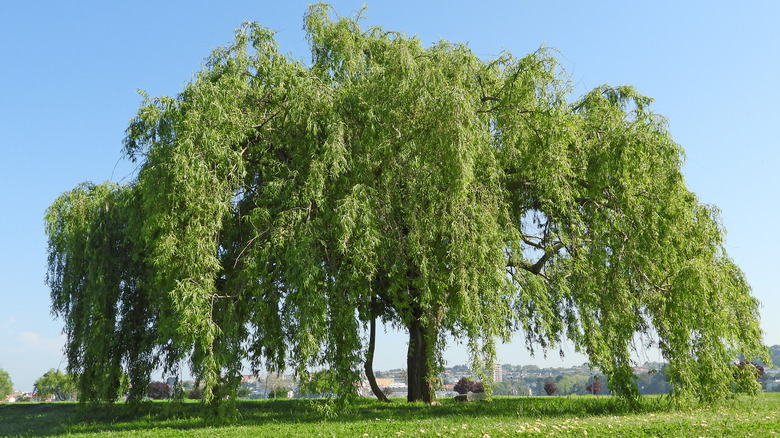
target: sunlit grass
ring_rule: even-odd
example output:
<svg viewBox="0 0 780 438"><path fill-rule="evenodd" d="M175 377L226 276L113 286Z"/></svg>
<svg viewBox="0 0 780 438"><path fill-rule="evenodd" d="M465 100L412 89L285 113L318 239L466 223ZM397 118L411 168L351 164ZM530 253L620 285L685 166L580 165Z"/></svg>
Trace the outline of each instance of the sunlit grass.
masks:
<svg viewBox="0 0 780 438"><path fill-rule="evenodd" d="M496 398L490 402L465 403L443 400L441 407L395 401L387 405L370 400L362 400L344 411L321 400L240 401L237 405L239 415L228 421L215 420L209 408L196 403L151 403L135 410L121 403L110 408L85 409L75 404L40 403L34 404L0 405L0 436L91 436L114 437L149 436L159 437L202 436L240 437L245 436L464 437L537 436L572 437L719 436L750 436L765 437L780 436L780 394L763 394L757 398L741 397L715 407L677 407L660 397L646 397L637 408L611 397L532 397Z"/></svg>

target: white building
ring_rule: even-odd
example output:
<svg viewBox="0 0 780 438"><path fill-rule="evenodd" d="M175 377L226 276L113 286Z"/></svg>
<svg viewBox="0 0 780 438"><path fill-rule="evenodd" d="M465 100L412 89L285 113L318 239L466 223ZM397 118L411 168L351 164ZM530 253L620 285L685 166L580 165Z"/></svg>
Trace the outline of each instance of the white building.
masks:
<svg viewBox="0 0 780 438"><path fill-rule="evenodd" d="M494 363L493 368L493 382L495 383L502 382L503 380L503 369L501 364L499 363Z"/></svg>

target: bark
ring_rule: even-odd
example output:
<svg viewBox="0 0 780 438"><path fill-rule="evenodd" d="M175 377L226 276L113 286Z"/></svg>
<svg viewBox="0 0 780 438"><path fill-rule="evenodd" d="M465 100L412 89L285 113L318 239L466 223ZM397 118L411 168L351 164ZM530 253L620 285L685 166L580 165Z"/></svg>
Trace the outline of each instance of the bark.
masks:
<svg viewBox="0 0 780 438"><path fill-rule="evenodd" d="M364 369L372 391L379 401L389 402L387 397L377 384L376 381L373 370L373 359L375 347L376 317L373 315L370 321L369 344ZM373 296L371 301L374 301Z"/></svg>
<svg viewBox="0 0 780 438"><path fill-rule="evenodd" d="M435 388L434 383L435 379L430 375L433 370L428 359L433 359L435 343L437 338L431 329L426 330L420 322L420 317L415 317L409 325L409 342L407 362L407 370L408 390L407 401L410 402L422 401L427 403L431 403L435 402Z"/></svg>

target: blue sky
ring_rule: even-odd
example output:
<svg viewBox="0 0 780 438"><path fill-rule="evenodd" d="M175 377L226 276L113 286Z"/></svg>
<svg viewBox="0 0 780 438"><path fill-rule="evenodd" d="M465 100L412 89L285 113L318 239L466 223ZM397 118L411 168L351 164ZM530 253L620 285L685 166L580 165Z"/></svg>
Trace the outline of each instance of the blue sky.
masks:
<svg viewBox="0 0 780 438"><path fill-rule="evenodd" d="M50 368L64 368L62 321L53 319L49 310L49 291L45 285L46 243L43 227L44 211L58 195L84 181L120 181L132 177L133 167L120 155L124 130L142 100L135 90L144 89L151 95L173 95L181 90L213 47L230 43L234 29L247 19L275 30L282 49L298 59L310 59L301 23L306 1L210 1L69 2L4 2L0 8L0 144L3 166L0 178L0 368L9 372L17 388L31 391L34 380ZM425 45L443 39L467 43L479 56L490 59L506 49L519 56L545 45L560 50L560 58L581 92L604 83L633 85L656 100L654 109L668 118L673 136L687 151L686 180L702 202L719 205L728 235L727 250L744 271L762 305L762 325L767 345L780 344L780 270L777 266L780 174L780 86L780 3L772 1L717 2L691 1L622 2L418 1L367 1L366 24L418 35ZM582 363L586 360L567 348L567 358L530 358L521 339L498 350L501 362L557 366ZM379 340L375 370L404 367L405 340L400 334L388 333ZM338 14L350 15L364 3L360 1L333 1ZM467 362L464 348L449 348L445 355L450 365Z"/></svg>

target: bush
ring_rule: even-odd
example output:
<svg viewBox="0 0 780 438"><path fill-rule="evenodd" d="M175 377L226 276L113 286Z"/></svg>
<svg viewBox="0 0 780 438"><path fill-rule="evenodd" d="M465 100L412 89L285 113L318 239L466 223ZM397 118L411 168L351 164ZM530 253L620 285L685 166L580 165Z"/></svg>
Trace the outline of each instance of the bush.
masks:
<svg viewBox="0 0 780 438"><path fill-rule="evenodd" d="M194 400L198 400L203 399L204 396L202 390L199 388L194 388L188 392L188 398Z"/></svg>
<svg viewBox="0 0 780 438"><path fill-rule="evenodd" d="M453 389L460 394L465 394L469 392L475 393L479 393L484 392L484 388L482 382L475 382L468 378L463 377L455 384Z"/></svg>
<svg viewBox="0 0 780 438"><path fill-rule="evenodd" d="M558 388L555 382L551 381L547 381L544 385L544 390L547 394L548 396L553 394L558 391Z"/></svg>
<svg viewBox="0 0 780 438"><path fill-rule="evenodd" d="M172 392L170 386L166 383L158 381L150 383L147 394L149 398L156 400L168 399L171 395Z"/></svg>
<svg viewBox="0 0 780 438"><path fill-rule="evenodd" d="M393 392L392 388L388 387L386 387L382 389L382 391L385 395L386 396L390 396Z"/></svg>

